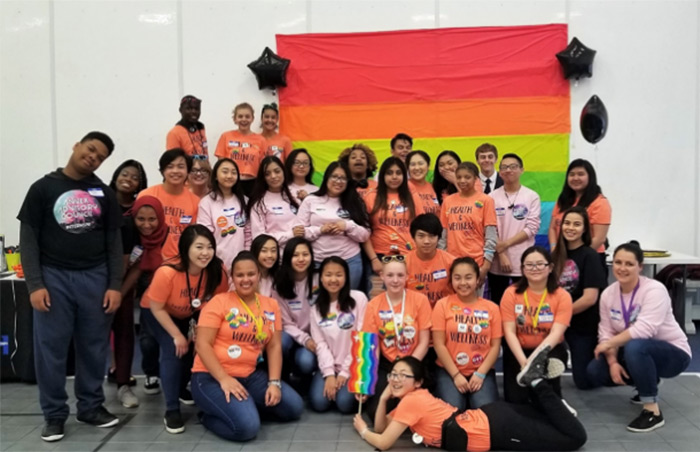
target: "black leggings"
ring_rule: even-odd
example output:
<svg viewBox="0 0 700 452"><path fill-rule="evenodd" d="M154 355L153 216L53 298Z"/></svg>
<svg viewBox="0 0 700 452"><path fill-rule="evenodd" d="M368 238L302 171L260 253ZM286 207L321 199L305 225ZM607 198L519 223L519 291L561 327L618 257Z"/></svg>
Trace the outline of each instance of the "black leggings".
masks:
<svg viewBox="0 0 700 452"><path fill-rule="evenodd" d="M587 440L587 435L583 426L564 404L547 381L542 381L534 388L529 388L530 396L539 408L529 405L512 404L500 401L486 405L481 408L488 418L490 431L491 450L536 451L572 451L581 448Z"/></svg>
<svg viewBox="0 0 700 452"><path fill-rule="evenodd" d="M525 404L529 403L531 392L526 388L519 386L516 380L517 375L522 368L506 343L504 344L503 361L503 375L504 397L507 402L521 404ZM560 343L551 350L548 356L552 358L557 358L566 363L567 359L567 352L564 343ZM555 393L561 398L561 387L560 378L558 377L549 381ZM529 357L535 349L523 349L526 356Z"/></svg>

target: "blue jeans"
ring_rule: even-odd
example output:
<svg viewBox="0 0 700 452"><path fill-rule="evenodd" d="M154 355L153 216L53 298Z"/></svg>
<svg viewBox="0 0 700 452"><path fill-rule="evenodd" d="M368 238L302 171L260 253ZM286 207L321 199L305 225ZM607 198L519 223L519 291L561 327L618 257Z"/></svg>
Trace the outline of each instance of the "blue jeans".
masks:
<svg viewBox="0 0 700 452"><path fill-rule="evenodd" d="M626 383L636 386L642 403L656 403L658 394L658 379L675 377L685 370L690 362L690 356L682 350L666 342L653 339L633 339L618 351L618 361L629 375L631 380ZM593 387L608 386L616 386L610 376L609 367L605 358L602 354L598 359L590 362L587 368L588 378Z"/></svg>
<svg viewBox="0 0 700 452"><path fill-rule="evenodd" d="M305 347L298 344L290 335L285 332L282 332L282 348L283 362L294 363L293 369L304 375L310 375L317 370L317 360L316 355Z"/></svg>
<svg viewBox="0 0 700 452"><path fill-rule="evenodd" d="M314 411L321 412L327 411L331 406L333 402L323 395L325 380L320 371L314 374L311 384L309 394L309 399L311 407ZM336 397L335 404L340 412L344 414L349 414L354 412L357 406L357 402L353 394L348 391L347 385L344 385L341 389L336 392Z"/></svg>
<svg viewBox="0 0 700 452"><path fill-rule="evenodd" d="M437 372L435 393L436 392L437 397L457 408L459 412L469 409L476 409L493 402L499 399L495 371L493 368L487 373L480 390L474 393L468 392L462 394L456 387L451 377L444 368L439 368Z"/></svg>
<svg viewBox="0 0 700 452"><path fill-rule="evenodd" d="M228 403L220 385L208 372L195 372L192 376L192 393L197 406L202 410L201 421L204 426L218 436L231 441L248 441L254 439L260 428L260 415L271 417L276 420L282 422L297 420L301 417L303 410L303 400L290 386L282 381L282 393L281 400L276 406L270 407L265 406L265 395L268 384L268 373L258 369L246 378L236 378L245 388L249 394L247 399L238 401L232 394Z"/></svg>
<svg viewBox="0 0 700 452"><path fill-rule="evenodd" d="M193 358L193 346L190 344L190 349L187 354L180 358L177 357L173 339L168 332L164 329L153 315L150 309L142 308L141 318L147 323L149 331L153 334L160 347L160 364L159 368L162 387L166 403L166 411L179 410L180 406L179 397L181 392L186 386L189 379ZM173 318L173 320L183 335L187 337L189 319L179 319Z"/></svg>
<svg viewBox="0 0 700 452"><path fill-rule="evenodd" d="M70 342L74 339L76 367L76 375L74 384L78 414L89 413L102 405L105 399L102 387L105 373L106 360L109 355L109 336L113 314L106 314L102 305L108 282L108 272L106 264L86 270L70 270L42 266L43 281L51 299L51 306L48 312L33 311L33 339L35 366L41 408L45 419L65 419L69 416L68 396L66 392L66 371Z"/></svg>
<svg viewBox="0 0 700 452"><path fill-rule="evenodd" d="M590 335L573 330L570 328L565 331L565 340L569 348L571 355L572 373L575 386L579 389L585 390L593 388L588 379L587 370L588 365L594 358L594 351L597 344L597 335Z"/></svg>

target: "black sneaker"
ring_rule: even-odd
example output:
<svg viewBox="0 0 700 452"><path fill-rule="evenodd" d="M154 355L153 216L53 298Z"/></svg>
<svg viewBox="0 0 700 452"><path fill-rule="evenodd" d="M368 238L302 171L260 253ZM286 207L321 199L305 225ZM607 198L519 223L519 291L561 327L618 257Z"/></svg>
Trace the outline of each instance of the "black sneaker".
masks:
<svg viewBox="0 0 700 452"><path fill-rule="evenodd" d="M656 415L653 412L643 409L640 415L627 426L627 430L634 432L649 432L664 426L665 422L662 414Z"/></svg>
<svg viewBox="0 0 700 452"><path fill-rule="evenodd" d="M46 422L42 430L41 435L41 439L48 442L52 442L61 440L64 436L64 425L65 421L61 419L50 419L46 421Z"/></svg>
<svg viewBox="0 0 700 452"><path fill-rule="evenodd" d="M195 405L195 404L194 400L190 391L186 389L183 389L180 394L179 399L180 402L186 405L190 406Z"/></svg>
<svg viewBox="0 0 700 452"><path fill-rule="evenodd" d="M642 405L645 404L641 401L640 396L637 392L637 394L630 398L630 403L638 405Z"/></svg>
<svg viewBox="0 0 700 452"><path fill-rule="evenodd" d="M177 434L181 433L185 431L185 426L181 414L180 410L169 410L171 411L166 411L164 419L165 427L167 432L173 434Z"/></svg>
<svg viewBox="0 0 700 452"><path fill-rule="evenodd" d="M113 384L117 384L116 374L115 370L110 369L108 372L107 377L108 383ZM134 376L129 376L128 386L133 387L137 384L136 380Z"/></svg>
<svg viewBox="0 0 700 452"><path fill-rule="evenodd" d="M101 406L91 412L80 414L78 414L76 418L78 422L92 425L103 428L115 426L119 423L119 419L108 411L104 406Z"/></svg>
<svg viewBox="0 0 700 452"><path fill-rule="evenodd" d="M144 393L151 395L159 394L161 391L159 381L159 377L155 376L146 376L144 383Z"/></svg>
<svg viewBox="0 0 700 452"><path fill-rule="evenodd" d="M516 378L517 383L522 387L528 387L535 380L545 378L547 372L548 354L551 350L551 346L545 346L535 355L531 355L522 370L518 374Z"/></svg>

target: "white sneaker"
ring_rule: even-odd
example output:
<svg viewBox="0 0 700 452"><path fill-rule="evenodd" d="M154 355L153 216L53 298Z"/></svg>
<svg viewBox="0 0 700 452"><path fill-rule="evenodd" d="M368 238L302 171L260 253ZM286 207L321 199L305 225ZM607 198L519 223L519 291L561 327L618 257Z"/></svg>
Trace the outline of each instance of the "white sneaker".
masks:
<svg viewBox="0 0 700 452"><path fill-rule="evenodd" d="M144 383L144 393L151 395L159 394L161 390L160 389L159 378L155 376L146 376Z"/></svg>
<svg viewBox="0 0 700 452"><path fill-rule="evenodd" d="M118 388L118 397L120 402L124 407L129 408L134 408L139 406L139 401L138 399L131 390L131 388L127 385L123 385Z"/></svg>
<svg viewBox="0 0 700 452"><path fill-rule="evenodd" d="M567 409L571 412L574 417L577 417L578 413L577 412L574 408L570 406L566 400L562 398L561 401Z"/></svg>

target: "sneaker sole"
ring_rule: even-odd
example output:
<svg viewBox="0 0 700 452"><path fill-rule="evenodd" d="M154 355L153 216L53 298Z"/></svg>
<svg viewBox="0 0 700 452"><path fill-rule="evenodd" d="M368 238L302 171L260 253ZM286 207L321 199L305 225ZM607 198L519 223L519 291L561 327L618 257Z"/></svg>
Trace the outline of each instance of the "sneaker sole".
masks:
<svg viewBox="0 0 700 452"><path fill-rule="evenodd" d="M183 433L185 430L185 426L183 425L184 426L178 428L174 428L168 427L167 423L164 419L165 428L168 433L172 434L176 434Z"/></svg>
<svg viewBox="0 0 700 452"><path fill-rule="evenodd" d="M126 408L136 408L140 405L139 404L138 402L129 404L130 403L127 403L121 402L121 405Z"/></svg>
<svg viewBox="0 0 700 452"><path fill-rule="evenodd" d="M634 398L630 398L630 403L636 405L644 405L644 403L640 400L635 400Z"/></svg>
<svg viewBox="0 0 700 452"><path fill-rule="evenodd" d="M103 424L96 424L76 418L76 422L83 424L92 425L99 428L105 428L112 427L118 424L119 423L119 419L117 418L113 419L113 420Z"/></svg>
<svg viewBox="0 0 700 452"><path fill-rule="evenodd" d="M527 387L527 385L521 384L521 380L530 370L532 366L532 364L536 361L533 359L528 359L524 368L517 374L516 379L517 384L522 387ZM538 355L544 352L540 351Z"/></svg>
<svg viewBox="0 0 700 452"><path fill-rule="evenodd" d="M64 438L65 434L57 434L55 435L45 436L41 436L41 439L47 442L53 442L58 441Z"/></svg>
<svg viewBox="0 0 700 452"><path fill-rule="evenodd" d="M544 379L553 379L558 377L562 375L566 369L566 365L560 360L556 358L549 358L547 362L546 371L544 375Z"/></svg>
<svg viewBox="0 0 700 452"><path fill-rule="evenodd" d="M150 389L144 388L143 390L145 394L152 395L156 395L160 393L161 392L160 388Z"/></svg>
<svg viewBox="0 0 700 452"><path fill-rule="evenodd" d="M651 432L652 431L662 427L665 425L665 420L662 420L662 421L646 429L638 429L628 426L626 427L628 431L639 433Z"/></svg>
<svg viewBox="0 0 700 452"><path fill-rule="evenodd" d="M180 402L181 403L188 406L193 406L195 405L195 401L193 400L188 400L180 398L179 400Z"/></svg>

